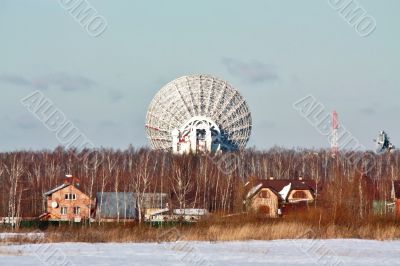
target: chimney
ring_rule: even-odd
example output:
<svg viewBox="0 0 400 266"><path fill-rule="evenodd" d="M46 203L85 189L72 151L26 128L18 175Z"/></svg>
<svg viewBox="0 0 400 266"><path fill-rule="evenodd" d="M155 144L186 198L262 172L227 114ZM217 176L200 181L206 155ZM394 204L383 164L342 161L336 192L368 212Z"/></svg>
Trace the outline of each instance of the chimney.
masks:
<svg viewBox="0 0 400 266"><path fill-rule="evenodd" d="M78 187L80 186L79 181L79 179L72 177L74 176L70 174L66 174L65 177L64 184L70 184L74 185Z"/></svg>

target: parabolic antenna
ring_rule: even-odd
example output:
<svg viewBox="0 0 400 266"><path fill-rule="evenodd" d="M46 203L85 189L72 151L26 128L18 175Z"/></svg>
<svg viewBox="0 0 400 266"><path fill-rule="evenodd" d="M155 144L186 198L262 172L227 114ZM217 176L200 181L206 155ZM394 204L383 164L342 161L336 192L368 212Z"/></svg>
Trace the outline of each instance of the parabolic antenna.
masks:
<svg viewBox="0 0 400 266"><path fill-rule="evenodd" d="M54 200L51 204L52 208L55 209L58 207L58 203L55 201Z"/></svg>
<svg viewBox="0 0 400 266"><path fill-rule="evenodd" d="M207 75L190 75L176 79L164 86L155 96L149 106L146 119L146 131L151 147L158 150L169 150L175 153L203 152L232 151L244 148L249 139L252 125L251 114L246 102L239 92L226 82L215 77Z"/></svg>
<svg viewBox="0 0 400 266"><path fill-rule="evenodd" d="M390 141L390 139L386 132L382 130L383 131L380 131L377 139L375 140L374 140L376 144L375 145L375 149L377 153L381 153L387 151L391 152L392 151L396 148L395 147Z"/></svg>

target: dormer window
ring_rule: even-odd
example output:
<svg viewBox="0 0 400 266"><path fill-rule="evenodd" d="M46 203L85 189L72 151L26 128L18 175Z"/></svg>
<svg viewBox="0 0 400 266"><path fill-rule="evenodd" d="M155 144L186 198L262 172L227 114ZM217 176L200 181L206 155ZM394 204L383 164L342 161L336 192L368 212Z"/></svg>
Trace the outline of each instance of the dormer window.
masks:
<svg viewBox="0 0 400 266"><path fill-rule="evenodd" d="M260 190L259 197L262 198L269 198L270 196L268 191L262 190L261 192Z"/></svg>
<svg viewBox="0 0 400 266"><path fill-rule="evenodd" d="M296 191L293 195L292 197L295 199L302 199L307 198L307 196L305 192L303 191Z"/></svg>

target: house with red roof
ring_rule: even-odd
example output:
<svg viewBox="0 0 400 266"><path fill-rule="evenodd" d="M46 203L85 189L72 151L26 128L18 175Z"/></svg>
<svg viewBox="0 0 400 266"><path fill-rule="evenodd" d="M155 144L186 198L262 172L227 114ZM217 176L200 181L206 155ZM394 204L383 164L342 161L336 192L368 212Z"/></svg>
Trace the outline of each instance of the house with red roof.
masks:
<svg viewBox="0 0 400 266"><path fill-rule="evenodd" d="M270 178L268 179L254 179L245 185L247 193L245 198L245 202L247 210L266 217L280 217L283 213L284 209L292 206L308 204L314 202L316 196L320 188L314 180L305 180L301 178L297 179L278 179Z"/></svg>

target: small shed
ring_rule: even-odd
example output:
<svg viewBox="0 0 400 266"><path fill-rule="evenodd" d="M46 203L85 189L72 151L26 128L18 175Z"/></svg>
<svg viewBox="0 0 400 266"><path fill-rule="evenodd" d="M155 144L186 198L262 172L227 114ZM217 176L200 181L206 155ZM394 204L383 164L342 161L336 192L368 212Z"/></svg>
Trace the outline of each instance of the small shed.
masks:
<svg viewBox="0 0 400 266"><path fill-rule="evenodd" d="M169 199L167 193L160 193L157 192L153 193L135 193L137 200L140 198L140 207L143 212L142 215L144 215L144 220L149 220L151 215L152 215L161 211L169 208ZM139 201L138 204L139 206Z"/></svg>

